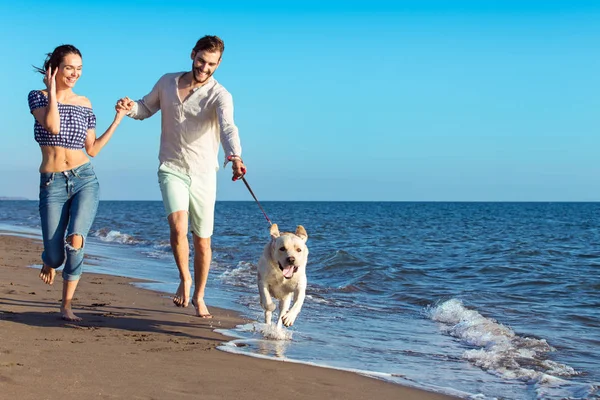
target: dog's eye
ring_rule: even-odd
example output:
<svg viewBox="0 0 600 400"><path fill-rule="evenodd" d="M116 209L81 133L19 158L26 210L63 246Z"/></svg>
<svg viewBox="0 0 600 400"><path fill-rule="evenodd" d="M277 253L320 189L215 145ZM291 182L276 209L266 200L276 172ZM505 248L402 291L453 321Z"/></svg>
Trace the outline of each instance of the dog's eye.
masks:
<svg viewBox="0 0 600 400"><path fill-rule="evenodd" d="M301 248L297 248L296 250L297 252L301 252L303 250Z"/></svg>
<svg viewBox="0 0 600 400"><path fill-rule="evenodd" d="M285 251L286 250L285 247L282 246L282 248L281 246L279 250L281 251Z"/></svg>

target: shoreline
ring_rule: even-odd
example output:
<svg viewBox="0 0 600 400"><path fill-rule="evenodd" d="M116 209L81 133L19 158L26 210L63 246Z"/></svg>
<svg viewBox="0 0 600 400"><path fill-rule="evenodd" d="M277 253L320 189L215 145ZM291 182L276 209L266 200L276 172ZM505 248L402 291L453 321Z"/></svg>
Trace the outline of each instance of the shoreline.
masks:
<svg viewBox="0 0 600 400"><path fill-rule="evenodd" d="M211 307L214 318L207 320L195 317L192 307L180 308L174 307L168 294L141 288L132 284L143 280L85 272L76 293L74 312L85 320L79 323L62 321L58 312L62 283L59 274L53 286L44 285L39 279L37 270L28 266L39 263L41 244L39 240L11 235L11 231L2 231L0 237L0 333L0 387L9 398L29 399L110 398L198 398L233 398L262 399L272 397L274 386L280 396L294 399L317 398L364 399L451 399L455 397L404 386L351 372L298 363L277 361L218 350L217 347L233 339L214 331L248 322L235 311Z"/></svg>

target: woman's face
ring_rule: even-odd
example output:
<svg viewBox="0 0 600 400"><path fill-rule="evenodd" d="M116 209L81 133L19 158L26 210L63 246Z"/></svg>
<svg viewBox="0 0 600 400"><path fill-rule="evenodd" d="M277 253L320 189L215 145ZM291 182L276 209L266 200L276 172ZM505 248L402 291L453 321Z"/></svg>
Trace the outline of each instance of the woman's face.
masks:
<svg viewBox="0 0 600 400"><path fill-rule="evenodd" d="M72 53L66 55L63 59L59 66L59 70L57 73L56 78L57 88L73 88L75 84L80 77L82 72L82 60L80 56L76 54Z"/></svg>

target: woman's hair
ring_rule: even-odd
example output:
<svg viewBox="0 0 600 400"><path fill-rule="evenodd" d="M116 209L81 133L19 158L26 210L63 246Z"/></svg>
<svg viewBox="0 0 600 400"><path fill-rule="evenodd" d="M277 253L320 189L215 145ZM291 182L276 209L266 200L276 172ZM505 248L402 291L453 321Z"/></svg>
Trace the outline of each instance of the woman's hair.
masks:
<svg viewBox="0 0 600 400"><path fill-rule="evenodd" d="M56 47L52 53L48 53L42 67L38 67L34 66L35 71L45 75L49 68L50 66L54 72L63 60L68 54L75 54L81 57L81 53L75 46L71 45L62 45L57 47Z"/></svg>

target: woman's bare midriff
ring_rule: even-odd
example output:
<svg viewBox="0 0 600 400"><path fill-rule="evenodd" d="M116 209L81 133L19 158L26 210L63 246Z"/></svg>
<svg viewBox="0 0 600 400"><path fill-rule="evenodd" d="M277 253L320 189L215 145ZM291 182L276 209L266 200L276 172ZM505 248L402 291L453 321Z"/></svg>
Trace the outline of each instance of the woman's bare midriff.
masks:
<svg viewBox="0 0 600 400"><path fill-rule="evenodd" d="M83 149L79 150L73 150L60 147L50 146L40 146L42 153L42 162L39 169L40 173L44 173L61 172L73 169L90 161Z"/></svg>

